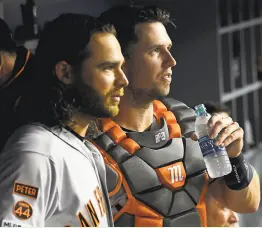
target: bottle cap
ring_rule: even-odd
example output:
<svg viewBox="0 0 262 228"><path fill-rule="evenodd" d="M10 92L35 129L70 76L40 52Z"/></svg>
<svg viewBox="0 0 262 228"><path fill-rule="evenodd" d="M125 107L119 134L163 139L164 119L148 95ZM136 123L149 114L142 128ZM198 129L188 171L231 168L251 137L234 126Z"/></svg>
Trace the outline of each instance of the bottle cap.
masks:
<svg viewBox="0 0 262 228"><path fill-rule="evenodd" d="M196 112L196 113L198 116L203 113L206 113L206 109L204 104L200 104L194 107L194 108Z"/></svg>

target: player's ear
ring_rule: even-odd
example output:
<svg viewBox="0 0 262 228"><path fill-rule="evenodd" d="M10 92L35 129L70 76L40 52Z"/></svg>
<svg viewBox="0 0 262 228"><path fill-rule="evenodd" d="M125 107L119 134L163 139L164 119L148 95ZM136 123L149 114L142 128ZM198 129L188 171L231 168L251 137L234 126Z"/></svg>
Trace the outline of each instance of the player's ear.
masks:
<svg viewBox="0 0 262 228"><path fill-rule="evenodd" d="M55 74L60 81L64 84L68 85L73 83L74 76L72 68L72 66L65 61L59 61L55 66Z"/></svg>

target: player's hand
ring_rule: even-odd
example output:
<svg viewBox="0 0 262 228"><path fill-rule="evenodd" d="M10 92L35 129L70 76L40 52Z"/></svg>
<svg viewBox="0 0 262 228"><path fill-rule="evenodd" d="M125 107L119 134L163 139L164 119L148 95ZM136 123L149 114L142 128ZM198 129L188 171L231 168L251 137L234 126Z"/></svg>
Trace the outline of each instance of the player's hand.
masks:
<svg viewBox="0 0 262 228"><path fill-rule="evenodd" d="M243 142L244 132L237 122L234 122L231 117L230 118L227 114L221 113L214 113L209 120L208 124L209 130L209 136L210 138L215 139L215 143L217 146L221 146L226 147L227 152L229 156L230 157L236 157L241 153L243 146Z"/></svg>

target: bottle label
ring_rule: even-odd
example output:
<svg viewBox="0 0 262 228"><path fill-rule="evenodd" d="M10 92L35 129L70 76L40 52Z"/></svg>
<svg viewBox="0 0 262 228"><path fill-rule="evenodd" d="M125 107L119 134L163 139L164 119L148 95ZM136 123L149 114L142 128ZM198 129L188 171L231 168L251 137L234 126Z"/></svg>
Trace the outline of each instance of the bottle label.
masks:
<svg viewBox="0 0 262 228"><path fill-rule="evenodd" d="M226 149L223 147L219 147L215 145L214 144L213 139L211 139L207 136L203 136L198 140L199 142L200 147L203 155L203 157L211 156L212 157L217 157L225 155L227 155Z"/></svg>

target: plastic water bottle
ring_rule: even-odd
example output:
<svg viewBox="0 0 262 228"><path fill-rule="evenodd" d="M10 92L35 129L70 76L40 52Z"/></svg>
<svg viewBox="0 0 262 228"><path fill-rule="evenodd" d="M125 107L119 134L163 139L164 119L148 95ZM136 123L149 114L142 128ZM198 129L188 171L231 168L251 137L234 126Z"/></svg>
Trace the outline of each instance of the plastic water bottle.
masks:
<svg viewBox="0 0 262 228"><path fill-rule="evenodd" d="M206 165L208 173L211 178L215 178L223 176L228 174L232 171L232 167L227 153L225 147L217 146L214 144L214 140L209 138L208 135L209 131L207 124L211 116L210 114L206 112L206 107L202 104L195 106L195 109L197 116L195 124L195 131L198 138L199 143L204 159L204 161Z"/></svg>

